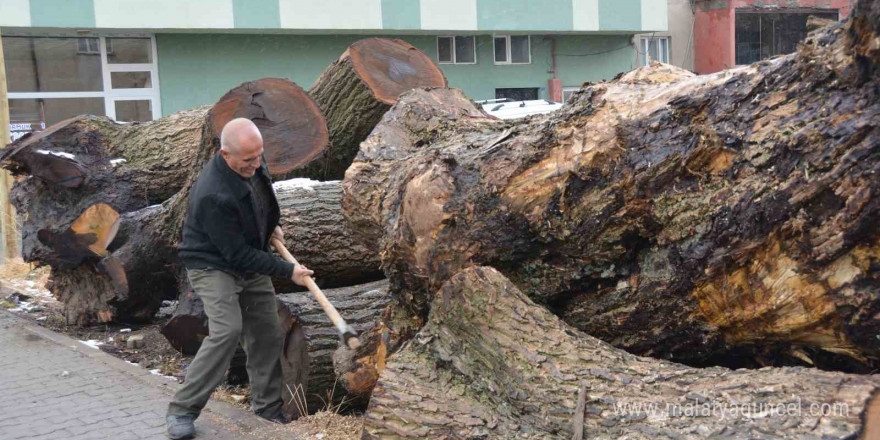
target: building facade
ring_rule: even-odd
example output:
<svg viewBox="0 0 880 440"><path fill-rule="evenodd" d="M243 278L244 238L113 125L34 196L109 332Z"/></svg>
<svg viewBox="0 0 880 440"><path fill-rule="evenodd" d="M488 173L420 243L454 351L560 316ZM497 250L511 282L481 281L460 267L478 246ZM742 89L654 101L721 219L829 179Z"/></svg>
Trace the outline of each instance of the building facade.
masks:
<svg viewBox="0 0 880 440"><path fill-rule="evenodd" d="M810 16L831 20L844 20L851 14L854 0L695 0L695 19L693 27L694 55L694 70L699 74L711 73L778 55L795 52L798 42L803 40L807 33L807 21Z"/></svg>
<svg viewBox="0 0 880 440"><path fill-rule="evenodd" d="M653 61L657 61L673 65L690 71L694 71L694 44L693 35L695 12L695 5L694 0L668 0L668 30L639 34L634 37L633 44L635 51L634 59L637 66L643 66Z"/></svg>
<svg viewBox="0 0 880 440"><path fill-rule="evenodd" d="M263 77L286 77L306 88L355 40L379 36L405 39L437 61L453 87L461 88L474 100L508 97L518 99L548 99L560 84L567 93L587 81L606 79L635 67L632 42L634 34L667 31L667 0L323 0L318 2L311 0L0 0L0 31L5 56L13 132L21 133L81 113L106 115L120 121L143 121L213 102L238 83Z"/></svg>

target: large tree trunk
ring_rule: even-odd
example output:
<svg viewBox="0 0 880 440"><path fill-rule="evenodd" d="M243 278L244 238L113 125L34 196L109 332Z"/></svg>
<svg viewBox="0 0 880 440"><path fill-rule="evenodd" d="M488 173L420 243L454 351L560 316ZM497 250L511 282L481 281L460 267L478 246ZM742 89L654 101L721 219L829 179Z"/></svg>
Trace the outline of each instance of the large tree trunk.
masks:
<svg viewBox="0 0 880 440"><path fill-rule="evenodd" d="M598 439L797 438L853 438L864 430L875 429L880 420L867 417L869 401L880 385L880 375L862 376L798 368L768 368L757 370L730 370L719 367L701 369L629 354L568 326L544 308L535 304L501 273L489 267L475 267L456 274L438 292L425 327L405 348L391 356L374 392L365 416L364 439L482 438L581 439L572 435L581 430L585 438Z"/></svg>
<svg viewBox="0 0 880 440"><path fill-rule="evenodd" d="M343 208L356 233L383 255L383 266L401 300L422 317L427 315L432 293L454 273L473 263L495 266L533 299L545 305L575 327L635 353L699 364L746 365L804 363L863 372L877 367L880 348L875 337L880 331L880 276L880 230L875 226L880 210L880 82L876 54L854 60L840 23L813 35L794 54L711 75L697 76L664 64L640 68L611 82L585 86L560 112L513 122L492 121L454 90L418 90L404 94L367 139L344 180ZM856 41L880 39L873 27L848 25Z"/></svg>
<svg viewBox="0 0 880 440"><path fill-rule="evenodd" d="M310 413L322 408L328 403L340 404L345 398L346 392L337 379L333 363L334 353L340 345L340 338L337 330L320 306L308 292L278 295L279 313L285 338L282 360L285 387L283 392L285 413L295 418L301 415L291 394L301 388L303 398ZM384 310L391 300L387 281L379 281L363 285L325 290L325 295L355 331L362 333L376 326L382 318Z"/></svg>
<svg viewBox="0 0 880 440"><path fill-rule="evenodd" d="M318 180L340 180L357 153L360 144L369 134L387 110L396 102L399 95L411 89L423 87L446 87L447 81L441 70L428 55L404 41L396 39L370 38L353 43L343 55L325 70L309 91L326 117L330 140L330 147L326 154L311 165L296 174Z"/></svg>
<svg viewBox="0 0 880 440"><path fill-rule="evenodd" d="M311 98L300 88L287 80L266 79L244 84L230 91L217 105L175 114L146 124L118 125L104 118L88 117L75 118L10 145L3 153L4 166L17 172L32 174L13 188L13 200L23 219L23 253L26 260L52 266L51 291L64 302L67 322L83 324L94 321L150 319L163 299L175 299L182 267L175 254L186 212L188 191L203 167L219 148L219 131L233 117L251 117L265 134L264 149L271 165L281 172L302 163L301 152L326 147L326 129L323 138L316 134L324 120Z"/></svg>
<svg viewBox="0 0 880 440"><path fill-rule="evenodd" d="M220 133L227 122L235 118L243 117L252 120L260 130L264 145L264 155L270 172L274 179L283 180L292 174L301 175L292 171L303 167L324 154L329 142L327 125L324 117L314 100L305 93L299 86L288 80L276 78L264 78L259 80L242 83L225 94L214 106L211 111L214 133Z"/></svg>
<svg viewBox="0 0 880 440"><path fill-rule="evenodd" d="M341 206L342 190L340 181L322 182L299 178L273 183L281 212L280 224L285 236L285 244L298 261L315 271L316 281L323 287L339 287L356 285L384 278L378 256L354 238L343 215ZM274 283L278 292L289 292L303 289L288 279L275 279Z"/></svg>
<svg viewBox="0 0 880 440"><path fill-rule="evenodd" d="M196 163L194 159L202 141L203 128L209 107L202 107L143 124L118 124L104 117L80 116L58 123L41 132L22 138L8 146L0 156L3 166L17 175L30 175L15 185L11 192L11 199L21 219L22 255L25 260L67 269L77 267L85 256L68 252L65 246L73 237L62 237L73 222L92 206L104 203L118 213L130 212L164 201L181 189Z"/></svg>

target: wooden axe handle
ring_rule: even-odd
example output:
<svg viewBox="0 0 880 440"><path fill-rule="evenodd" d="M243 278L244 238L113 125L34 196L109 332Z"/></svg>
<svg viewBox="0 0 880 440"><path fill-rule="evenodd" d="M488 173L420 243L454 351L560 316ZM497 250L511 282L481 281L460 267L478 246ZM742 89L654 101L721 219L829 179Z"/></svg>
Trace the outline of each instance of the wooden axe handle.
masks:
<svg viewBox="0 0 880 440"><path fill-rule="evenodd" d="M303 277L307 288L318 302L326 314L337 328L345 343L351 349L357 348L360 344L356 333L347 324L332 304L326 297L310 276ZM281 241L276 238L271 238L271 243L278 253L287 261L295 265L299 264Z"/></svg>

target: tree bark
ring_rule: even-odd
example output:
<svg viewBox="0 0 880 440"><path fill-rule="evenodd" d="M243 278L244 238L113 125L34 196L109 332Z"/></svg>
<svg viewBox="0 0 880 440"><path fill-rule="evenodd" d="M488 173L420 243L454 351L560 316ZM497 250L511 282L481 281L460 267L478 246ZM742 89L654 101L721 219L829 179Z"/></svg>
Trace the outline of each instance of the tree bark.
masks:
<svg viewBox="0 0 880 440"><path fill-rule="evenodd" d="M357 153L360 144L369 134L384 114L403 92L419 87L445 87L447 83L444 74L428 55L404 41L396 39L370 38L353 43L343 55L325 70L309 91L326 117L330 140L330 147L322 158L297 173L297 175L318 180L340 180Z"/></svg>
<svg viewBox="0 0 880 440"><path fill-rule="evenodd" d="M880 214L880 101L876 57L853 58L844 32L862 32L856 41L876 41L878 35L867 24L854 31L852 22L811 34L797 53L710 75L697 76L670 66L657 64L637 69L610 82L584 86L561 111L512 122L492 121L454 90L416 90L403 95L365 142L344 180L343 209L357 236L383 256L383 267L401 301L422 318L428 314L431 294L454 273L473 263L496 267L526 293L581 330L633 352L699 365L724 364L735 366L802 364L867 372L878 367L880 322L880 279L875 274L880 255L880 233L875 220Z"/></svg>
<svg viewBox="0 0 880 440"><path fill-rule="evenodd" d="M305 166L324 153L329 141L327 126L323 115L314 100L301 88L289 80L276 78L265 78L243 83L226 93L214 106L211 112L214 133L221 133L223 126L232 119L242 117L249 119L255 123L260 130L264 145L264 155L270 172L275 179L282 180L291 175L301 175L292 171Z"/></svg>
<svg viewBox="0 0 880 440"><path fill-rule="evenodd" d="M301 387L310 413L322 408L328 403L340 404L347 394L338 382L333 363L333 355L340 343L338 331L309 292L278 295L279 313L285 338L282 361L285 386L283 390L284 410L290 416L297 417L301 415L292 400L292 392ZM379 281L357 286L324 290L325 294L350 326L360 333L373 328L381 318L384 310L391 300L386 281Z"/></svg>
<svg viewBox="0 0 880 440"><path fill-rule="evenodd" d="M95 205L106 204L118 213L130 212L164 201L181 189L195 164L196 153L202 142L203 128L209 107L203 107L142 124L118 124L104 117L81 116L60 122L39 133L21 138L7 147L0 156L4 167L16 174L30 176L16 183L11 192L11 198L22 221L22 255L24 259L67 269L75 268L86 255L73 256L72 260L59 257L66 251L51 246L83 212Z"/></svg>
<svg viewBox="0 0 880 440"><path fill-rule="evenodd" d="M501 273L489 267L473 267L454 275L437 293L427 323L407 346L392 356L377 385L364 418L364 439L482 438L571 439L575 421L582 422L583 432L591 439L651 439L662 438L693 439L714 436L736 438L853 438L879 421L866 418L870 399L880 386L880 375L862 376L799 368L766 368L758 370L730 370L719 367L701 369L629 354L568 326L544 308L534 303ZM586 411L576 414L579 394L585 392Z"/></svg>
<svg viewBox="0 0 880 440"><path fill-rule="evenodd" d="M51 291L64 302L67 322L82 324L114 320L150 320L163 299L176 299L182 266L175 255L187 209L187 193L204 166L219 148L219 133L226 121L234 117L251 117L265 134L264 149L271 165L283 170L299 165L299 155L285 155L285 151L306 146L309 139L316 145L327 145L312 134L324 124L319 110L304 91L287 80L267 79L244 84L229 92L217 105L183 112L144 124L119 125L103 117L77 117L11 144L1 155L4 166L20 174L30 174L13 188L13 201L23 219L22 242L24 260L52 266ZM281 142L287 137L299 143Z"/></svg>
<svg viewBox="0 0 880 440"><path fill-rule="evenodd" d="M322 182L300 178L273 183L281 212L280 224L285 236L285 244L297 260L315 272L316 281L323 287L339 287L356 285L384 278L378 255L368 249L354 238L343 216L341 206L342 190L340 181ZM275 279L274 284L278 292L302 291L302 287L294 285L290 279Z"/></svg>

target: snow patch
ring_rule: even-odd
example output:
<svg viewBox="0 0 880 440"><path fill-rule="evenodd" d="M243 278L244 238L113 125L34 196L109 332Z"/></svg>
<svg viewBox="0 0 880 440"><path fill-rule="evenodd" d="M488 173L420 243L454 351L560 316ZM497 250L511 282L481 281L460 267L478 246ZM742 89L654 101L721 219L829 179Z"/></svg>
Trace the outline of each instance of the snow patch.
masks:
<svg viewBox="0 0 880 440"><path fill-rule="evenodd" d="M74 155L69 153L63 152L56 152L45 150L37 150L36 152L40 154L49 155L53 155L73 160L75 157Z"/></svg>
<svg viewBox="0 0 880 440"><path fill-rule="evenodd" d="M103 342L96 340L90 340L92 339L84 341L80 340L79 342L90 347L94 349L99 349L99 346L103 344Z"/></svg>
<svg viewBox="0 0 880 440"><path fill-rule="evenodd" d="M149 370L149 371L151 374L167 378L168 379L177 381L177 377L169 376L161 374L160 369L151 369L153 370Z"/></svg>
<svg viewBox="0 0 880 440"><path fill-rule="evenodd" d="M306 189L315 190L315 187L322 185L333 183L337 183L340 181L327 181L325 182L313 180L306 178L296 178L277 182L276 181L273 185L276 191L281 190Z"/></svg>
<svg viewBox="0 0 880 440"><path fill-rule="evenodd" d="M123 158L114 158L116 159L111 159L109 162L111 165L116 166L127 162L127 160Z"/></svg>

